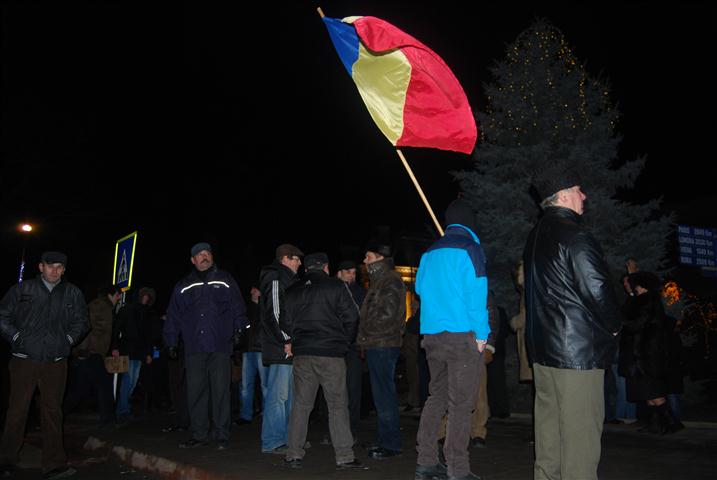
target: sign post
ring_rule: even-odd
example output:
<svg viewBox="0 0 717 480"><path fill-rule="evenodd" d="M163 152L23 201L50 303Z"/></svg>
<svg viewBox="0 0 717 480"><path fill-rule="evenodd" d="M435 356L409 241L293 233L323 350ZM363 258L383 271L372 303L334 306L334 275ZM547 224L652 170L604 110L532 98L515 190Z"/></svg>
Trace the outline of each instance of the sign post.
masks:
<svg viewBox="0 0 717 480"><path fill-rule="evenodd" d="M126 292L130 289L131 285L134 256L137 238L137 231L136 231L120 239L116 242L113 275L113 284L119 287L122 292L118 308L124 305ZM113 393L115 400L117 393L118 374L114 372L113 379Z"/></svg>

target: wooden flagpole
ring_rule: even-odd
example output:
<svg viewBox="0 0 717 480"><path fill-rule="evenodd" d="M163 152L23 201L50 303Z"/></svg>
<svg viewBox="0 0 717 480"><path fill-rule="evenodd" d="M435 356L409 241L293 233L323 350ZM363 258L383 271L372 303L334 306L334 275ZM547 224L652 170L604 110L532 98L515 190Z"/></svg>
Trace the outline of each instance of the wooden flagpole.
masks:
<svg viewBox="0 0 717 480"><path fill-rule="evenodd" d="M435 225L441 236L443 236L444 232L431 207L429 203L409 165L401 150L396 148L397 153L401 160L419 194L431 217Z"/></svg>
<svg viewBox="0 0 717 480"><path fill-rule="evenodd" d="M417 190L433 221L435 225L441 236L443 236L444 232L433 211L426 197L406 159L400 149L396 149L397 152L408 174ZM324 18L325 15L320 7L318 7L317 11L321 18Z"/></svg>

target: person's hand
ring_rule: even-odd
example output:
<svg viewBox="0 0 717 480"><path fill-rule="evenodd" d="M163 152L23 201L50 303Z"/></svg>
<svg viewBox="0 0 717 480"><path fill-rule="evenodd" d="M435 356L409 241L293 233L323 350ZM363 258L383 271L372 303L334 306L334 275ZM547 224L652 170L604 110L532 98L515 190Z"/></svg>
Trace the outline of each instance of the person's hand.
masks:
<svg viewBox="0 0 717 480"><path fill-rule="evenodd" d="M111 352L111 356L116 358L120 356L120 353L118 349L113 349Z"/></svg>
<svg viewBox="0 0 717 480"><path fill-rule="evenodd" d="M485 349L487 342L486 340L480 340L476 339L477 346L479 353L482 353Z"/></svg>
<svg viewBox="0 0 717 480"><path fill-rule="evenodd" d="M244 334L243 330L239 329L235 329L232 339L233 343L233 346L235 350L241 348L244 342Z"/></svg>
<svg viewBox="0 0 717 480"><path fill-rule="evenodd" d="M172 346L168 347L168 354L169 358L173 360L177 360L179 355L178 354L178 350L176 346Z"/></svg>
<svg viewBox="0 0 717 480"><path fill-rule="evenodd" d="M25 348L23 335L21 331L19 331L11 338L12 351L16 353L25 353Z"/></svg>
<svg viewBox="0 0 717 480"><path fill-rule="evenodd" d="M287 359L293 356L291 345L292 344L288 343L284 345L284 350Z"/></svg>
<svg viewBox="0 0 717 480"><path fill-rule="evenodd" d="M151 355L147 355L146 358L146 364L149 365L151 364L153 359Z"/></svg>
<svg viewBox="0 0 717 480"><path fill-rule="evenodd" d="M485 349L484 353L483 351L484 358L484 362L486 365L491 363L493 360L493 352L489 349Z"/></svg>

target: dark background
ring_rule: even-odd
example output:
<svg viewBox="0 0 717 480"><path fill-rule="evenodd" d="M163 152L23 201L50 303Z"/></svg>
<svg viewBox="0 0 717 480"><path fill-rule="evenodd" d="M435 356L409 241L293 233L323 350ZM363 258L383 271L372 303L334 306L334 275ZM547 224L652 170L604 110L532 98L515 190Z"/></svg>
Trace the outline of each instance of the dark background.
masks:
<svg viewBox="0 0 717 480"><path fill-rule="evenodd" d="M396 25L434 49L454 71L476 111L486 106L481 84L490 80L489 65L504 57L505 47L536 18L545 17L561 30L590 73L610 79L612 98L621 111L622 160L648 155L647 166L628 199L640 202L663 195L665 208L677 211L679 223L717 228L716 173L713 150L715 98L714 73L715 11L707 2L660 5L642 1L586 6L565 4L520 8L510 3L462 2L303 2L279 3L10 1L2 3L0 177L2 240L0 255L0 287L4 291L15 281L22 248L27 250L29 276L35 275L38 256L45 249L61 249L69 254L67 278L82 287L91 299L97 285L111 281L115 240L139 230L133 285L155 285L163 305L173 284L189 269L189 248L199 240L214 244L217 264L232 271L245 289L254 281L260 265L270 262L277 244L291 241L306 251L326 250L335 262L347 254L361 260L361 248L384 224L391 239L401 234L436 235L432 223L391 145L376 128L334 50L315 8L320 5L327 16L374 15ZM472 167L469 155L408 148L405 153L436 212L440 214L459 189L448 171ZM24 220L37 225L33 233L23 238L16 228Z"/></svg>

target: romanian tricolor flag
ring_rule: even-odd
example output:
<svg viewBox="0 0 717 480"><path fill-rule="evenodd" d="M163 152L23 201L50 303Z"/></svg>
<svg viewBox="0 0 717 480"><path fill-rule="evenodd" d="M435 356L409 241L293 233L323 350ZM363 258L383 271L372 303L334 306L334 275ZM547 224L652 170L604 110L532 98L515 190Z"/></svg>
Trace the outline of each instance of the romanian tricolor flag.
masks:
<svg viewBox="0 0 717 480"><path fill-rule="evenodd" d="M342 62L354 81L372 117L379 128L394 146L425 147L471 153L475 145L477 132L474 116L462 87L449 68L439 56L419 41L392 25L376 17L348 17L341 20L323 17L331 38Z"/></svg>

